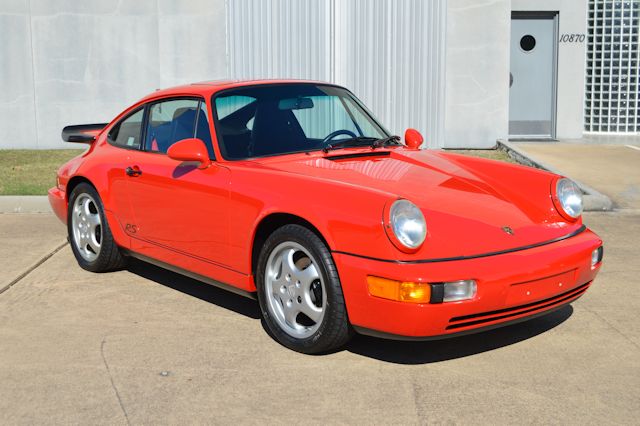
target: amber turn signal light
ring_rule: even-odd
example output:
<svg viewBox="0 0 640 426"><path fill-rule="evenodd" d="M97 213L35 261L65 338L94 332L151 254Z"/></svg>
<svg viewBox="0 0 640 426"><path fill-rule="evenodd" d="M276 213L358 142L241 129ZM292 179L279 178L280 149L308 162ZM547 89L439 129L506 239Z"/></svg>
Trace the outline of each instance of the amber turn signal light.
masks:
<svg viewBox="0 0 640 426"><path fill-rule="evenodd" d="M418 303L429 303L431 296L431 286L427 283L405 282L399 281L373 276L368 276L367 279L369 293L373 296L396 301Z"/></svg>

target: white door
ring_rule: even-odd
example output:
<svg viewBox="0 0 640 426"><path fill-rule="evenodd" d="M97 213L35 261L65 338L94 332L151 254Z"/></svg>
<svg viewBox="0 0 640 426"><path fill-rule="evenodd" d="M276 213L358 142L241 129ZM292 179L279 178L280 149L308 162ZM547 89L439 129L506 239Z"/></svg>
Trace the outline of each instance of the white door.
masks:
<svg viewBox="0 0 640 426"><path fill-rule="evenodd" d="M511 29L510 93L509 120L509 134L511 139L551 139L555 137L556 73L557 39L557 13L523 13L514 12L512 16Z"/></svg>

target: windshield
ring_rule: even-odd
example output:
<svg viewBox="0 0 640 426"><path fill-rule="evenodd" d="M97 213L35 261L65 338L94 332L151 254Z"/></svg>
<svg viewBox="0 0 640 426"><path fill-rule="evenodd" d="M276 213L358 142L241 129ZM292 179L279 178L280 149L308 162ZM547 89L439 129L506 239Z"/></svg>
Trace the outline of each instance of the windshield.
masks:
<svg viewBox="0 0 640 426"><path fill-rule="evenodd" d="M387 133L353 97L347 90L335 87L309 84L284 84L253 86L227 90L215 96L213 101L218 139L223 156L227 159L238 159L319 150L338 143L348 146L348 140L359 141L361 146L363 139L367 138L371 141L388 137Z"/></svg>

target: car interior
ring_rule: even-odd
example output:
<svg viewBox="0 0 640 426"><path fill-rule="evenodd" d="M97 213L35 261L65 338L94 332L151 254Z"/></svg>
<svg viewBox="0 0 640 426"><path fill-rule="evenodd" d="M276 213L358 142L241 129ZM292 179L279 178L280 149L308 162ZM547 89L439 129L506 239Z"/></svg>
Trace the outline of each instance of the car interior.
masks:
<svg viewBox="0 0 640 426"><path fill-rule="evenodd" d="M166 153L169 147L174 143L178 141L196 136L204 141L208 148L211 146L211 138L208 126L208 122L204 111L200 108L196 132L194 134L194 128L196 117L196 107L183 107L175 110L171 121L158 121L150 122L146 135L146 139L145 146L149 151Z"/></svg>
<svg viewBox="0 0 640 426"><path fill-rule="evenodd" d="M145 147L148 151L165 153L172 144L183 139L195 137L203 140L209 152L210 158L214 158L211 136L205 111L200 108L197 123L197 127L194 133L194 127L196 119L196 107L185 107L176 109L170 121L153 121L148 128L145 139ZM140 139L143 111L140 110L122 121L111 130L108 137L111 142L118 146L140 148Z"/></svg>
<svg viewBox="0 0 640 426"><path fill-rule="evenodd" d="M225 143L220 146L223 150L226 157L236 159L249 157L250 146L252 139L252 130L248 123L254 119L256 111L257 101L254 101L241 108L240 108L223 118L219 120L219 125L218 132Z"/></svg>
<svg viewBox="0 0 640 426"><path fill-rule="evenodd" d="M291 109L283 109L279 107L279 99L264 99L251 102L219 120L219 131L223 139L226 156L234 159L265 155L275 152L292 152L304 150L309 148L309 141ZM274 135L279 135L275 139Z"/></svg>

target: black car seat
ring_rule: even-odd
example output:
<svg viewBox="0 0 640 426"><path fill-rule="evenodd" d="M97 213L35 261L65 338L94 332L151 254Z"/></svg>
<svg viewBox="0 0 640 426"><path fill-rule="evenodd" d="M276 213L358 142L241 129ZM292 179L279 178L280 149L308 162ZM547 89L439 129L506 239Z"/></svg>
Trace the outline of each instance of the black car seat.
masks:
<svg viewBox="0 0 640 426"><path fill-rule="evenodd" d="M249 156L259 156L267 154L302 150L306 143L306 137L296 118L290 110L282 110L278 109L278 100L266 100L258 103L253 124Z"/></svg>

